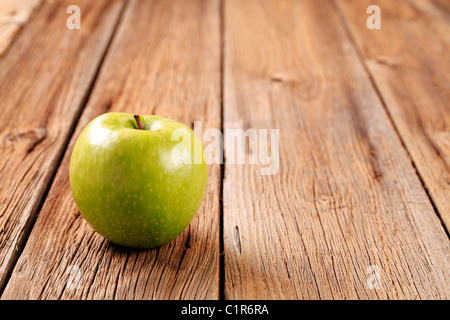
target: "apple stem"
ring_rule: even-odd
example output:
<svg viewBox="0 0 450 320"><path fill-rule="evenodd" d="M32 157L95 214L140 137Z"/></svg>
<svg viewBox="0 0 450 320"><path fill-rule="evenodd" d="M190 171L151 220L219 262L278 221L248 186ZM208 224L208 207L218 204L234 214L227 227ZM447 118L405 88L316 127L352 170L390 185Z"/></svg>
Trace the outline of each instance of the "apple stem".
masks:
<svg viewBox="0 0 450 320"><path fill-rule="evenodd" d="M139 115L134 115L134 117L135 119L139 129L142 130L143 130L143 126Z"/></svg>

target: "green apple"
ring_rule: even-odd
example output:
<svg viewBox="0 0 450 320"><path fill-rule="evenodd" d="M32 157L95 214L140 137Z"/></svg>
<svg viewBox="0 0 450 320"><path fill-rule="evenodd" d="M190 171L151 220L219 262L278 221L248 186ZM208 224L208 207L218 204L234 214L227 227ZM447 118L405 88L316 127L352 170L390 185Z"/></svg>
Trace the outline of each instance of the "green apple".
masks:
<svg viewBox="0 0 450 320"><path fill-rule="evenodd" d="M83 217L97 232L112 242L123 246L139 248L149 248L161 246L176 238L187 226L196 214L204 196L207 183L208 167L203 158L203 146L200 140L189 127L170 119L152 115L135 116L125 113L106 113L92 120L84 129L76 141L70 161L70 184L73 197Z"/></svg>

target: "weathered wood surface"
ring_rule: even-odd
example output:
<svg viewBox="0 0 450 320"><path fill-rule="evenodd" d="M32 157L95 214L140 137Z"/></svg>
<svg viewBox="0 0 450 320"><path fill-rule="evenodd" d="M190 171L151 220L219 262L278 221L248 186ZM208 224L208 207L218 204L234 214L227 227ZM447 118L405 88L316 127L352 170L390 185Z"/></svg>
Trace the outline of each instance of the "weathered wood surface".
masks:
<svg viewBox="0 0 450 320"><path fill-rule="evenodd" d="M74 124L80 113L116 22L122 2L114 1L82 1L78 3L91 14L85 16L83 23L83 32L73 32L66 28L66 9L69 3L60 1L42 4L37 14L38 18L32 20L14 42L9 50L0 61L0 104L1 108L0 129L0 288L2 288L25 242L43 197L51 182L72 131Z"/></svg>
<svg viewBox="0 0 450 320"><path fill-rule="evenodd" d="M229 0L225 2L224 101L224 127L255 128L280 128L280 168L278 174L271 176L260 176L260 165L225 165L223 221L224 227L225 299L387 299L450 298L449 268L450 248L447 236L382 105L358 56L339 19L334 6L328 1L250 1ZM380 289L372 289L375 270L380 272ZM250 153L257 152L256 148L250 148Z"/></svg>
<svg viewBox="0 0 450 320"><path fill-rule="evenodd" d="M79 214L71 195L68 177L69 159L74 142L84 126L97 115L110 111L160 115L169 117L190 125L195 120L202 121L204 130L210 127L220 128L220 40L219 1L129 1L126 6L88 103L81 117L36 223L1 299L217 299L219 295L219 281L220 211L219 200L221 171L219 166L211 166L206 198L196 217L182 235L167 245L153 250L131 250L117 247L96 234Z"/></svg>
<svg viewBox="0 0 450 320"><path fill-rule="evenodd" d="M42 0L2 0L0 3L0 57L5 52L10 44L18 33L21 27L26 24L26 23L31 16L33 11L38 7Z"/></svg>
<svg viewBox="0 0 450 320"><path fill-rule="evenodd" d="M358 1L344 0L336 1L365 62L393 120L432 199L448 230L450 229L450 61L449 57L450 47L450 2L445 0L433 1L413 0L405 1L399 6L397 2L386 0L375 1L381 11L381 30L369 30L365 26L368 15L361 14L373 1Z"/></svg>
<svg viewBox="0 0 450 320"><path fill-rule="evenodd" d="M2 39L2 18L12 14L10 1L0 3L0 47L7 48L0 60L0 289L1 299L432 299L450 298L450 243L442 222L448 226L449 89L448 84L448 0L376 1L382 11L382 30L366 30L368 1L332 0L309 1L207 0L35 1L17 7L23 28ZM279 142L271 145L268 153L280 150L280 167L275 175L261 175L261 162L258 146L246 146L247 156L256 154L259 164L232 165L227 146L224 166L211 165L207 195L196 217L183 234L166 246L151 250L132 250L115 246L94 232L79 214L70 192L68 169L72 148L83 127L98 114L111 111L162 115L192 125L195 120L202 121L204 131L209 128L269 129L279 129ZM73 3L82 7L82 29L73 31L66 30L67 7Z"/></svg>

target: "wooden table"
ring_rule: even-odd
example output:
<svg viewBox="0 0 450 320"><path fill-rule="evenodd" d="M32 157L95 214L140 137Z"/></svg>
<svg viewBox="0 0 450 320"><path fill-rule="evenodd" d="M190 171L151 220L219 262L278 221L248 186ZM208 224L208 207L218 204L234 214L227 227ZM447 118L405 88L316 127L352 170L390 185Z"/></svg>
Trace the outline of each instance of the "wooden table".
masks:
<svg viewBox="0 0 450 320"><path fill-rule="evenodd" d="M450 210L450 2L446 0L321 0L275 1L241 0L163 1L114 0L28 1L7 0L0 3L0 291L2 299L450 299L449 244ZM263 164L210 164L207 194L197 215L187 229L170 244L151 250L131 250L114 245L93 231L79 213L71 194L68 176L69 161L74 142L86 124L95 117L109 111L162 115L190 125L201 120L203 129L279 129L279 143L269 147L279 149L279 170L273 175L260 175ZM67 8L75 3L81 10L81 29L69 29ZM369 29L367 8L374 3L380 7L381 29ZM248 147L249 154L258 152Z"/></svg>

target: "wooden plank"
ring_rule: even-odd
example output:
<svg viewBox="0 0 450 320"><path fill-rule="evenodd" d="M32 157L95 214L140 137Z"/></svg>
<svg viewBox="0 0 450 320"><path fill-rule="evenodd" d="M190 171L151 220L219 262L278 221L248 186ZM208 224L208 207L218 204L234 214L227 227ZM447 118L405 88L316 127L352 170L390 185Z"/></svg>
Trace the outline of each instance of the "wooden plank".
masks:
<svg viewBox="0 0 450 320"><path fill-rule="evenodd" d="M2 115L0 122L0 290L3 286L20 251L32 225L38 208L42 203L42 198L52 180L76 120L79 115L119 14L121 1L101 1L93 3L86 1L77 2L86 14L83 20L82 31L73 31L66 29L67 7L69 2L59 1L42 5L35 19L30 22L13 44L8 54L0 60L0 90Z"/></svg>
<svg viewBox="0 0 450 320"><path fill-rule="evenodd" d="M225 299L384 299L449 298L449 241L381 103L330 1L250 1L226 0L225 5L224 128L279 129L280 168L276 175L261 175L261 162L257 165L225 165L223 222L224 226ZM248 153L255 153L258 148L250 147ZM227 162L229 148L225 148ZM275 142L270 150L278 148Z"/></svg>
<svg viewBox="0 0 450 320"><path fill-rule="evenodd" d="M203 131L210 127L220 128L220 59L219 8L218 1L130 1L125 10L91 96L77 127L31 235L3 294L1 299L217 299L219 290L219 219L220 167L211 165L206 197L200 210L185 232L169 244L160 248L151 250L130 250L113 245L92 230L78 212L71 195L68 177L69 159L75 141L84 126L95 117L105 112L112 111L146 114L157 114L175 119L189 125L195 120L203 121Z"/></svg>
<svg viewBox="0 0 450 320"><path fill-rule="evenodd" d="M391 1L336 1L355 40L364 61L383 99L395 125L442 219L449 231L450 225L450 79L450 62L448 55L450 48L450 3L446 1L411 0L405 1L399 6ZM370 30L365 27L368 14L364 14L367 7L372 4L379 5L381 12L381 30Z"/></svg>
<svg viewBox="0 0 450 320"><path fill-rule="evenodd" d="M42 0L4 0L0 2L0 56L2 56L14 38L18 33L19 29L26 23L31 16L33 11L42 3Z"/></svg>

